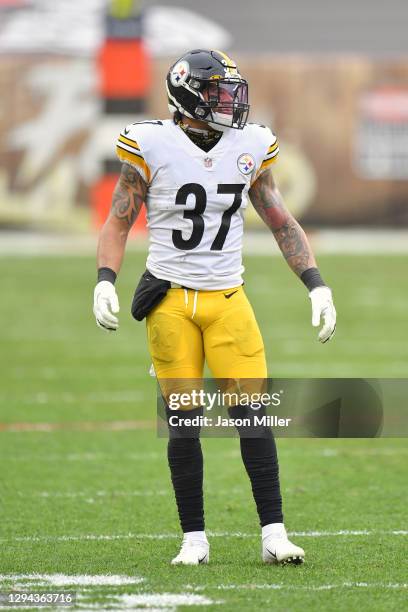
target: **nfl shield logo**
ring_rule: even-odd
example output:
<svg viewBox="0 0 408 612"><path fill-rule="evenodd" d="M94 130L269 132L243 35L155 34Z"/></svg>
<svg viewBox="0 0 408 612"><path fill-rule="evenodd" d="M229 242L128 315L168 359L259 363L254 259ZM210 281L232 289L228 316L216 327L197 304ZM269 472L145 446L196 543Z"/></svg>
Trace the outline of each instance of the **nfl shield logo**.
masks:
<svg viewBox="0 0 408 612"><path fill-rule="evenodd" d="M206 168L211 168L212 166L212 159L210 157L206 157L204 160L204 164Z"/></svg>

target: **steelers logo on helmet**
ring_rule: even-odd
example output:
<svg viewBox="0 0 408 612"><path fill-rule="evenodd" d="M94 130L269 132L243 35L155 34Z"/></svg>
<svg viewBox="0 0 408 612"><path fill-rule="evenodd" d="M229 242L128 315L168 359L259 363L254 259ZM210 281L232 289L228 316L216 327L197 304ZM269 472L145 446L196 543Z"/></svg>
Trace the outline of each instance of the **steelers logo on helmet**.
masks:
<svg viewBox="0 0 408 612"><path fill-rule="evenodd" d="M173 115L177 112L187 117L204 121L212 128L218 131L225 131L231 128L242 129L246 126L250 106L248 102L248 82L239 75L235 63L222 52L197 49L188 52L180 58L170 67L166 80L169 110Z"/></svg>
<svg viewBox="0 0 408 612"><path fill-rule="evenodd" d="M184 60L182 60L175 65L171 71L170 80L173 86L178 87L183 85L188 77L190 73L190 68L188 62Z"/></svg>
<svg viewBox="0 0 408 612"><path fill-rule="evenodd" d="M251 154L247 153L245 153L240 155L237 161L238 168L241 173L245 175L249 175L255 168L255 162L254 158Z"/></svg>

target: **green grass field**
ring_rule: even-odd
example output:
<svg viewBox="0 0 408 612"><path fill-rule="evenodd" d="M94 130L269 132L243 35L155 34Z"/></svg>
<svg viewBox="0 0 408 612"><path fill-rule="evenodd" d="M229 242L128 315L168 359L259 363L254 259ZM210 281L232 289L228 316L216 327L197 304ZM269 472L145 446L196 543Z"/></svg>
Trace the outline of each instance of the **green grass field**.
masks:
<svg viewBox="0 0 408 612"><path fill-rule="evenodd" d="M170 567L169 561L179 548L179 531L165 455L166 440L157 438L153 423L155 415L155 382L148 374L149 365L144 326L133 321L128 311L133 288L144 266L141 254L129 253L117 287L121 301L121 326L118 334L104 334L95 326L91 306L94 278L94 259L86 257L10 258L0 260L2 283L1 315L0 424L0 589L37 587L51 591L69 589L78 592L77 607L82 609L227 610L394 610L406 607L406 441L401 439L350 440L284 439L278 441L286 524L295 542L306 548L307 562L301 567L267 567L260 562L260 544L256 513L241 463L237 439L204 439L207 529L211 536L211 564L194 568ZM279 377L408 377L406 332L407 293L405 257L319 257L322 274L333 288L339 317L337 337L324 347L317 342L306 291L279 258L247 257L246 287L264 335L271 375Z"/></svg>

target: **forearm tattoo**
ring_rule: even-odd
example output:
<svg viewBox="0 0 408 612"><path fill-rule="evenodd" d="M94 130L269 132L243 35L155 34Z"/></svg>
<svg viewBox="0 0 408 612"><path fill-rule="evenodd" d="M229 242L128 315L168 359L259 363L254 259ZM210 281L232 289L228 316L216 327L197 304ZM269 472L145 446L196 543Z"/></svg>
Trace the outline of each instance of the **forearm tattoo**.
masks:
<svg viewBox="0 0 408 612"><path fill-rule="evenodd" d="M129 228L132 226L138 215L145 198L147 188L146 184L138 171L128 164L123 163L120 177L115 187L112 200L111 215L121 220L124 220Z"/></svg>
<svg viewBox="0 0 408 612"><path fill-rule="evenodd" d="M249 194L252 203L255 209L265 223L272 231L283 255L294 272L299 276L307 269L315 266L315 260L310 246L306 236L303 230L285 206L281 195L274 182L273 176L271 171L267 171L260 175L251 188Z"/></svg>

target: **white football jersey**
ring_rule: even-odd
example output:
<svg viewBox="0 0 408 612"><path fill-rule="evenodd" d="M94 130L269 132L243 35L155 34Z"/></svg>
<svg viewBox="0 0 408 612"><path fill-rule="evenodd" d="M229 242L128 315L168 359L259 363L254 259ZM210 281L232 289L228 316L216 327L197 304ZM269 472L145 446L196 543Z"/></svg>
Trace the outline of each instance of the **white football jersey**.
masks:
<svg viewBox="0 0 408 612"><path fill-rule="evenodd" d="M194 144L180 127L171 120L139 122L129 125L121 132L117 142L117 153L120 160L130 164L139 171L148 186L146 205L150 241L147 268L155 276L194 289L214 290L231 288L242 284L242 243L244 214L248 201L248 190L256 178L276 160L279 150L277 139L268 128L255 124L247 124L243 130L233 129L226 131L216 145L207 153Z"/></svg>

